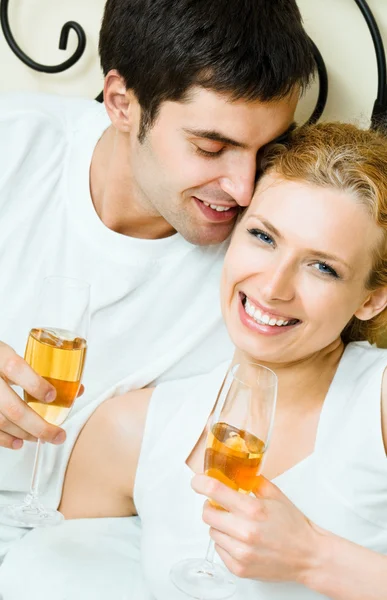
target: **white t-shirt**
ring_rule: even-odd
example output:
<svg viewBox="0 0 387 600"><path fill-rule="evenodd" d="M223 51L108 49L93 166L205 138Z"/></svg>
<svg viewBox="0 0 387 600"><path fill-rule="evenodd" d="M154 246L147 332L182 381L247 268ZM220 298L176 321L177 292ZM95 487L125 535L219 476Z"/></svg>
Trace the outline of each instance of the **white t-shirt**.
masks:
<svg viewBox="0 0 387 600"><path fill-rule="evenodd" d="M94 209L89 190L89 168L96 143L110 123L104 106L94 101L28 94L5 94L0 97L0 338L23 356L29 330L36 325L33 320L40 283L45 276L54 275L79 278L91 282L91 325L84 377L85 393L75 404L75 413L122 379L121 393L127 387L141 387L150 383L182 378L209 371L231 354L231 344L221 320L219 301L219 278L226 244L199 248L184 240L179 234L160 240L135 239L112 231L103 224ZM12 502L28 489L35 446L27 443L21 451L0 450L0 503ZM60 448L45 444L46 468L42 477L42 490L52 480L56 457L66 451L66 444ZM6 537L0 524L0 562L2 552L1 541ZM71 415L65 427L71 428Z"/></svg>
<svg viewBox="0 0 387 600"><path fill-rule="evenodd" d="M210 414L228 365L222 364L211 373L185 381L167 382L157 387L150 402L135 485L134 500L142 522L141 559L133 554L133 547L139 545L139 532L136 528L134 518L116 520L133 542L114 546L114 535L106 535L111 519L99 519L67 521L57 527L29 532L8 554L0 571L0 588L5 600L19 600L27 587L30 600L51 600L54 589L60 600L103 600L105 596L99 583L104 578L110 581L110 596L116 600L184 600L188 597L176 589L169 579L169 571L174 563L187 558L204 557L209 540L208 528L202 521L203 498L193 491L190 484L193 474L185 462L200 436ZM314 451L311 455L275 479L275 483L305 515L322 528L375 551L387 554L387 460L382 438L380 401L382 377L387 364L387 352L364 343L354 343L347 346L325 400L320 417ZM270 583L238 578L235 600L318 600L326 597L296 583ZM50 566L42 572L43 563ZM99 578L92 576L93 567ZM137 561L141 561L143 575Z"/></svg>

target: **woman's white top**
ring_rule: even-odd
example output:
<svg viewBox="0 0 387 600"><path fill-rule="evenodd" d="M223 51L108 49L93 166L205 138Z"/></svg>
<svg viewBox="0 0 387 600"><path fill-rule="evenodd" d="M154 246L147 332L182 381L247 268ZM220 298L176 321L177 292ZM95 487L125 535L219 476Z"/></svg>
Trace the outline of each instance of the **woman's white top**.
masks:
<svg viewBox="0 0 387 600"><path fill-rule="evenodd" d="M366 343L354 343L347 346L329 390L321 412L314 452L295 466L272 481L276 484L308 518L323 528L363 546L387 554L387 460L381 432L381 383L384 370L387 365L387 351L373 347ZM177 591L169 578L169 571L176 562L191 557L204 557L209 539L208 528L202 521L203 497L196 494L189 485L193 474L187 465L186 460L200 437L213 406L226 369L224 365L208 375L186 381L165 383L156 388L150 404L135 487L135 503L142 522L142 562L145 579L150 591L157 600L186 600L187 596ZM298 584L290 583L267 583L239 578L235 600L316 600L324 597Z"/></svg>
<svg viewBox="0 0 387 600"><path fill-rule="evenodd" d="M169 580L169 571L176 562L189 557L204 557L209 540L207 527L202 521L203 497L196 494L189 485L193 474L186 464L186 460L200 437L214 404L228 365L224 364L207 375L163 384L157 387L151 399L135 485L135 503L142 522L141 550L136 518L66 521L61 526L29 532L8 554L0 571L0 590L5 600L22 600L26 589L30 600L101 600L109 597L115 600L187 600L187 596L179 592ZM356 343L347 346L322 408L314 451L311 455L272 481L311 519L320 526L365 547L387 554L387 460L381 432L381 381L387 362L387 352L364 343ZM324 597L298 584L288 583L281 584L239 579L234 600L316 600Z"/></svg>

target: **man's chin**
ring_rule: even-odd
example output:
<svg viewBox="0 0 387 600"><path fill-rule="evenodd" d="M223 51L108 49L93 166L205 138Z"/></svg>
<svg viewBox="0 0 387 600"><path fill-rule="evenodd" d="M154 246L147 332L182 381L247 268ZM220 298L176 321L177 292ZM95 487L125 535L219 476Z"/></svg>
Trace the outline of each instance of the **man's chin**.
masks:
<svg viewBox="0 0 387 600"><path fill-rule="evenodd" d="M188 242L194 245L201 246L208 246L217 245L223 242L229 238L233 230L233 226L229 225L227 228L223 226L224 227L217 226L209 228L204 228L200 231L192 231L192 229L186 232L180 231L180 233L186 240Z"/></svg>

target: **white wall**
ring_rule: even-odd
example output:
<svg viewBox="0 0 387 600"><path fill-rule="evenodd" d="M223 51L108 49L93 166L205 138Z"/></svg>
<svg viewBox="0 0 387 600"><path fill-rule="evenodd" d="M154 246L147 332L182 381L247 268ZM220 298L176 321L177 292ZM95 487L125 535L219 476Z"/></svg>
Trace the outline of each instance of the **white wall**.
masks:
<svg viewBox="0 0 387 600"><path fill-rule="evenodd" d="M376 60L372 40L365 21L354 0L298 0L306 29L320 50L328 70L329 82L329 93L327 105L324 114L323 119L354 120L368 125L369 119L377 93L377 75ZM379 26L387 54L387 0L368 0L369 5ZM303 99L298 111L299 120L305 119L312 113L316 98L316 86Z"/></svg>
<svg viewBox="0 0 387 600"><path fill-rule="evenodd" d="M102 88L102 79L97 56L98 32L105 0L10 0L9 12L11 27L17 41L27 54L40 63L57 64L70 56L76 47L76 36L72 33L70 37L69 49L63 52L58 49L59 36L62 25L69 20L78 21L86 31L87 44L84 56L70 71L55 75L48 75L35 72L22 64L13 54L0 33L0 91L13 90L29 90L95 97ZM365 23L354 0L298 0L304 19L306 28L322 53L328 69L330 90L328 103L324 115L325 119L359 120L366 125L377 93L376 63L372 42ZM387 51L387 0L368 0L380 27ZM317 95L316 86L301 101L297 116L299 121L306 119L312 112Z"/></svg>

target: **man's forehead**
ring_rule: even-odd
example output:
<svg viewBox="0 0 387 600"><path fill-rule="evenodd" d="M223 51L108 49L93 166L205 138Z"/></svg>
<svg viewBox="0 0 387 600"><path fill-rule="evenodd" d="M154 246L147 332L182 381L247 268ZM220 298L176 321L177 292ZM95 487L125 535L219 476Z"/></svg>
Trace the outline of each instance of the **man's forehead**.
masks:
<svg viewBox="0 0 387 600"><path fill-rule="evenodd" d="M212 115L222 109L224 113L228 113L244 112L252 114L271 109L275 111L284 110L294 111L296 107L299 96L299 89L295 88L286 96L282 98L275 98L271 100L265 101L258 99L235 98L231 92L219 92L198 86L192 86L184 95L184 97L178 100L167 100L162 103L162 107L170 105L171 110L180 108L180 112L189 114L204 109Z"/></svg>

